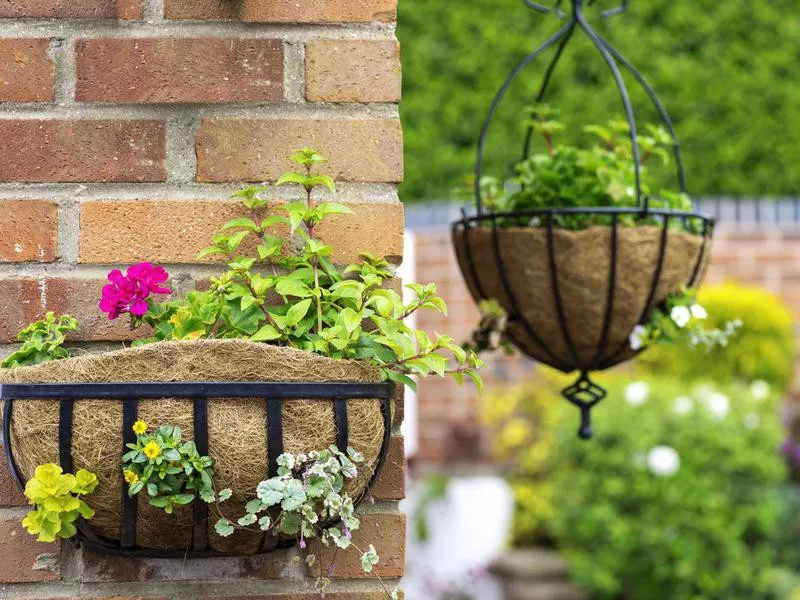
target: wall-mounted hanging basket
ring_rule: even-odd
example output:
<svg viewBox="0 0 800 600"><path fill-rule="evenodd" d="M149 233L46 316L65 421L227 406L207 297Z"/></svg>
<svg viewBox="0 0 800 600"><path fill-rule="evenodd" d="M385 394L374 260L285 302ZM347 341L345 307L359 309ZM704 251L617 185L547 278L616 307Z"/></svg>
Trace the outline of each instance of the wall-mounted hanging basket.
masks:
<svg viewBox="0 0 800 600"><path fill-rule="evenodd" d="M156 426L167 423L181 427L187 438L194 439L200 453L214 458L216 489L232 488L234 494L225 507L232 514L242 513L245 502L255 497L257 483L276 473L276 459L282 452L303 453L335 445L344 451L349 445L364 454L363 477L348 493L362 500L384 464L391 432L393 384L381 382L380 372L360 362L329 359L297 350L238 340L202 340L190 342L166 342L103 354L85 356L0 372L0 397L5 405L3 423L9 464L21 488L40 464L59 463L67 473L82 468L96 473L101 483L88 501L96 513L91 522L80 522L78 541L93 551L168 557L251 554L268 551L288 542L258 533L240 530L225 539L215 534L208 505L198 500L170 515L148 504L145 493L129 499L120 463L127 443L135 441L132 426L138 418Z"/></svg>
<svg viewBox="0 0 800 600"><path fill-rule="evenodd" d="M641 161L634 113L621 69L626 69L650 98L673 141L680 189L687 194L681 151L671 120L651 86L623 56L595 32L584 17L584 0L572 0L572 13L567 17L558 1L556 12L566 22L552 37L515 67L495 97L479 137L475 177L476 213L467 212L453 227L454 246L461 270L474 300L497 299L508 313L507 338L527 356L567 373L576 371L580 374L574 385L562 391L565 398L581 409L580 437L591 438L590 409L605 397L605 391L590 380L589 373L622 363L636 354L627 341L635 325L647 322L653 310L661 305L670 293L701 284L708 262L714 220L699 213L652 209L641 184ZM555 51L535 101L541 103L566 44L577 29L587 34L613 75L621 96L631 136L636 198L636 207L578 207L502 212L489 211L482 200L481 185L487 136L498 108L509 89L524 69L552 47ZM603 224L576 231L559 228L559 219L566 216L603 217ZM523 158L530 155L532 132L530 128L525 136ZM545 13L551 10L531 0L523 0L528 7ZM625 11L627 4L602 14L605 18Z"/></svg>

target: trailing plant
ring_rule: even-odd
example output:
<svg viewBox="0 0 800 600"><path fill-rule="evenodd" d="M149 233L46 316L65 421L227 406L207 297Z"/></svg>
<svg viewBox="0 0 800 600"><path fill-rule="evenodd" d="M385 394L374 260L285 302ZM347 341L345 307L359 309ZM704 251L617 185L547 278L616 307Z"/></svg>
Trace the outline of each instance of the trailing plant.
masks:
<svg viewBox="0 0 800 600"><path fill-rule="evenodd" d="M606 126L590 125L583 129L596 140L588 148L559 144L557 135L567 127L556 119L558 112L546 105L537 105L527 109L528 117L523 123L541 137L545 151L533 153L516 165L514 176L502 185L496 179L485 178L480 185L486 193L485 202L488 209L495 212L542 210L553 208L596 208L601 207L636 208L637 202L634 162L629 124L623 120L612 120ZM647 135L637 135L640 152L642 195L649 197L650 209L692 210L692 200L685 194L665 189L653 195L649 166L654 158L667 165L671 159L667 149L672 147L673 139L663 127L647 125ZM578 231L594 225L609 225L612 221L612 215L577 213L552 216L555 226ZM625 226L646 224L657 225L661 223L659 218L633 213L617 215L619 224ZM526 225L540 226L546 224L547 217L531 216L497 219L501 226ZM696 218L683 221L673 220L670 226L696 233L702 232L702 225Z"/></svg>
<svg viewBox="0 0 800 600"><path fill-rule="evenodd" d="M643 325L636 325L630 335L629 340L632 350L639 350L654 343L676 344L689 347L693 349L699 347L709 351L716 347L726 347L742 326L742 321L737 319L724 323L721 328L709 329L704 325L709 316L706 309L697 302L696 290L686 288L679 293L672 294L667 297L664 308L653 311L648 322Z"/></svg>
<svg viewBox="0 0 800 600"><path fill-rule="evenodd" d="M75 522L79 517L89 520L94 516L94 511L82 497L92 494L99 483L95 474L83 469L78 470L76 474L64 474L61 467L51 463L36 467L34 477L27 482L24 492L33 508L21 522L30 535L38 535L39 542L54 542L57 537L67 539L77 534Z"/></svg>
<svg viewBox="0 0 800 600"><path fill-rule="evenodd" d="M778 296L759 287L728 282L721 285L705 287L699 292L697 301L706 308L709 315L706 323L709 328L724 328L726 322L741 320L742 326L725 348L717 347L705 352L686 352L678 346L661 345L642 355L641 360L649 371L665 376L675 376L692 379L711 379L724 384L735 378L746 382L761 380L781 391L786 391L792 381L796 358L795 319L790 309Z"/></svg>
<svg viewBox="0 0 800 600"><path fill-rule="evenodd" d="M128 493L132 498L143 491L148 495L150 505L163 509L167 514L171 514L176 508L192 503L198 494L206 502L213 502L216 497L212 478L214 473L212 458L199 454L194 441L182 439L182 432L180 428L166 423L150 431L144 421L139 420L132 427L137 436L136 442L126 445L129 450L122 458L124 479L128 485Z"/></svg>
<svg viewBox="0 0 800 600"><path fill-rule="evenodd" d="M198 258L223 257L229 269L211 281L211 290L190 292L185 299L157 302L153 296L170 292L161 286L168 274L160 267L145 263L129 268L126 276L115 270L109 276L110 284L105 287L100 308L113 319L130 312L134 328L146 323L155 329L152 336L136 344L168 340L185 340L201 338L238 338L295 348L339 359L366 360L380 368L385 378L414 387L413 376L450 375L460 381L469 376L480 388L481 382L477 369L483 364L474 352L464 350L449 336L436 334L432 339L423 331L410 328L403 320L421 308L446 313L446 306L433 284L406 284L415 297L409 303L385 285L394 275L388 262L362 253L360 261L340 270L331 260L333 249L317 237L317 228L327 217L352 212L344 205L333 202L314 202L313 195L318 188L336 189L330 176L314 174L314 167L326 159L308 147L290 157L302 170L285 173L277 184L301 186L306 200L281 205L278 214L270 214L268 201L260 197L266 188L249 187L235 194L250 215L230 220L213 239L213 245L203 250ZM272 232L276 226L287 227L303 244L298 253L284 253L284 241Z"/></svg>
<svg viewBox="0 0 800 600"><path fill-rule="evenodd" d="M67 332L78 330L78 320L68 315L57 316L52 312L47 312L44 318L34 322L19 332L16 339L22 342L22 346L6 358L0 365L4 368L33 365L52 360L68 358L70 353L63 345L66 339Z"/></svg>
<svg viewBox="0 0 800 600"><path fill-rule="evenodd" d="M342 550L352 548L359 553L361 567L365 573L371 573L380 560L373 544L361 549L353 543L352 533L360 528L360 521L355 515L355 502L347 491L348 481L354 481L359 475L359 467L364 461L364 457L350 447L345 454L333 446L325 450L299 454L284 453L277 459L278 467L277 475L261 482L257 487L256 496L245 505L245 514L237 519L221 516L215 525L216 532L223 537L230 536L237 529L269 533L275 536L296 536L299 549L304 553L307 565L312 568L317 562L317 557L309 550L309 540L318 539L324 546ZM333 558L325 570L320 566L319 588L322 593L333 575L334 565ZM388 596L394 600L398 598L397 589L389 591L380 577L375 574ZM222 503L231 496L225 489L218 497ZM224 512L218 504L220 515Z"/></svg>

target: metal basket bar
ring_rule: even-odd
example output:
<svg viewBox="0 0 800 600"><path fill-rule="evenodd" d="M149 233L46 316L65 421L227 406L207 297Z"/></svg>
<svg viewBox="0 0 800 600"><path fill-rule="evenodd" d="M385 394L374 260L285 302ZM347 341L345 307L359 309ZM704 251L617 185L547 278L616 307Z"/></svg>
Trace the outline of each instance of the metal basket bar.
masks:
<svg viewBox="0 0 800 600"><path fill-rule="evenodd" d="M603 326L600 343L597 352L594 357L591 364L590 370L595 370L605 354L613 314L616 279L617 253L618 213L612 216L612 222L610 234L610 253L609 279L605 313Z"/></svg>
<svg viewBox="0 0 800 600"><path fill-rule="evenodd" d="M528 209L487 214L466 215L458 223L468 224L479 223L483 221L491 221L493 217L499 220L505 218L538 217L546 217L551 215L574 214L589 214L610 215L614 214L638 216L642 219L652 217L662 216L697 219L713 224L714 219L706 214L694 211L683 211L667 209L650 209L646 212L637 207L597 206L595 207L569 207L534 209Z"/></svg>
<svg viewBox="0 0 800 600"><path fill-rule="evenodd" d="M207 398L193 398L193 437L199 456L207 456L209 451L208 432L208 403ZM208 546L208 526L209 510L206 502L197 499L193 504L194 531L193 536L193 549L198 552L206 551Z"/></svg>
<svg viewBox="0 0 800 600"><path fill-rule="evenodd" d="M552 213L547 220L547 236L548 260L551 284L558 317L561 330L574 367L584 370L578 357L574 344L565 316L558 278L558 271L555 258L554 221Z"/></svg>
<svg viewBox="0 0 800 600"><path fill-rule="evenodd" d="M121 490L122 518L122 526L120 536L120 547L125 548L131 548L136 546L136 526L138 514L138 502L136 497L131 497L128 493L128 487L123 479ZM128 450L127 445L136 443L136 434L133 430L134 425L138 419L138 398L125 398L123 402L123 414L122 435L123 441L122 450L123 454ZM122 473L120 468L120 477Z"/></svg>
<svg viewBox="0 0 800 600"><path fill-rule="evenodd" d="M187 398L266 397L281 399L307 398L312 399L330 399L341 397L351 399L390 398L392 385L387 383L329 382L137 382L133 383L84 383L32 384L0 384L0 400L11 399L60 399L64 398L87 399Z"/></svg>

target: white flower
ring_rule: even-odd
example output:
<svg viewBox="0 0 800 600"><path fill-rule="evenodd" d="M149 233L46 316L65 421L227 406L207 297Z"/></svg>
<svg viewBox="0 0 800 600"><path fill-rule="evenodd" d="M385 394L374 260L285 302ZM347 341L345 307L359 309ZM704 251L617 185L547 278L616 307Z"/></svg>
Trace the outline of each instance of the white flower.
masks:
<svg viewBox="0 0 800 600"><path fill-rule="evenodd" d="M708 314L704 307L698 304L693 304L690 308L691 315L694 319L699 320L703 320L707 318Z"/></svg>
<svg viewBox="0 0 800 600"><path fill-rule="evenodd" d="M717 420L723 420L728 414L730 410L730 402L728 396L718 392L713 394L708 398L707 403L708 408L713 418Z"/></svg>
<svg viewBox="0 0 800 600"><path fill-rule="evenodd" d="M650 470L654 475L661 477L668 477L676 474L680 467L680 458L676 450L667 446L656 446L649 451L647 458L647 463Z"/></svg>
<svg viewBox="0 0 800 600"><path fill-rule="evenodd" d="M769 383L763 380L756 380L751 383L750 388L750 392L753 397L757 400L761 401L765 400L769 397L770 393L770 387Z"/></svg>
<svg viewBox="0 0 800 600"><path fill-rule="evenodd" d="M625 390L625 398L628 403L633 406L639 406L643 404L647 401L649 394L649 385L645 382L640 381L638 382L634 382L628 385Z"/></svg>
<svg viewBox="0 0 800 600"><path fill-rule="evenodd" d="M632 350L637 351L641 349L645 345L645 341L647 336L647 328L641 325L636 325L632 331L629 337L630 346Z"/></svg>
<svg viewBox="0 0 800 600"><path fill-rule="evenodd" d="M672 320L679 328L683 328L690 322L691 318L691 312L688 307L684 306L674 306L671 311L670 316Z"/></svg>
<svg viewBox="0 0 800 600"><path fill-rule="evenodd" d="M694 402L690 397L686 396L682 396L675 399L673 406L673 412L680 415L686 415L690 413L694 410Z"/></svg>
<svg viewBox="0 0 800 600"><path fill-rule="evenodd" d="M749 429L754 430L758 428L760 424L760 420L759 416L755 413L750 413L743 418L743 424Z"/></svg>

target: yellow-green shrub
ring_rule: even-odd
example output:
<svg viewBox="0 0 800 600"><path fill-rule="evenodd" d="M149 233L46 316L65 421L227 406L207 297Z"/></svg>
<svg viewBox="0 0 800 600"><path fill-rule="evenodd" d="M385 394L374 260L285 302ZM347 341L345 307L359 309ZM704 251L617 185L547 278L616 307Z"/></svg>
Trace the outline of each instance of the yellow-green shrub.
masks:
<svg viewBox="0 0 800 600"><path fill-rule="evenodd" d="M688 379L709 379L723 383L736 379L747 381L764 380L783 391L790 385L795 359L795 333L793 316L781 299L762 288L731 283L704 288L700 291L698 300L709 312L708 328L721 327L725 322L741 319L743 326L726 347L715 348L709 351L703 348L690 349L683 346L656 345L643 354L641 360L648 370L660 376L673 376Z"/></svg>

